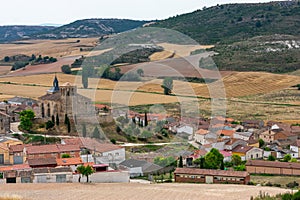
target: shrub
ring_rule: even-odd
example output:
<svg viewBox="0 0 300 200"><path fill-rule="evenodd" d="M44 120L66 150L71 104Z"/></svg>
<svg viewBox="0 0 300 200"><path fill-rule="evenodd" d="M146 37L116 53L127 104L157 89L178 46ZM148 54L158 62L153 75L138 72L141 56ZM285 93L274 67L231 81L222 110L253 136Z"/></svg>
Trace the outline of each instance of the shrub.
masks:
<svg viewBox="0 0 300 200"><path fill-rule="evenodd" d="M63 65L61 68L62 72L66 74L71 74L72 73L71 69L69 65Z"/></svg>
<svg viewBox="0 0 300 200"><path fill-rule="evenodd" d="M285 185L289 188L294 188L299 186L299 184L295 181L293 182L291 182Z"/></svg>

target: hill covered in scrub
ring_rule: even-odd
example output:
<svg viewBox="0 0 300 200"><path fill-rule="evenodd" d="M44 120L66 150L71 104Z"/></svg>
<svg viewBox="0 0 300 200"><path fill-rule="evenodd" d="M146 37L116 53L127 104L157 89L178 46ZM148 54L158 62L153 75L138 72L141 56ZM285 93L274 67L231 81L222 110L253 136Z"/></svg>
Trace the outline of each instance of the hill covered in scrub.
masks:
<svg viewBox="0 0 300 200"><path fill-rule="evenodd" d="M300 1L283 1L281 2L260 3L252 4L234 4L218 5L213 7L207 8L190 13L181 15L160 21L159 21L151 26L173 29L183 33L194 39L201 44L231 43L234 42L239 41L256 36L265 35L283 34L292 35L300 35Z"/></svg>

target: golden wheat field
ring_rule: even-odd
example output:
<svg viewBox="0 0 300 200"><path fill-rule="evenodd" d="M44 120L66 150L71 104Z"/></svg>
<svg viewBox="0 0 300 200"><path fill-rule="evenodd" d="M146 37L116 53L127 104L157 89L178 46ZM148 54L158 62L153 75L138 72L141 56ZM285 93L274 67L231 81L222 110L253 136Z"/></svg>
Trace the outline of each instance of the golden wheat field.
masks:
<svg viewBox="0 0 300 200"><path fill-rule="evenodd" d="M10 72L10 71L12 67L13 66L0 66L0 75L4 75Z"/></svg>
<svg viewBox="0 0 300 200"><path fill-rule="evenodd" d="M273 187L264 187L240 185L232 185L226 184L222 185L212 184L179 184L175 183L169 184L147 184L127 183L129 184L116 183L88 184L71 183L67 184L24 184L21 188L19 184L5 185L1 186L1 195L11 196L12 195L17 195L24 198L24 200L38 200L42 199L53 200L64 200L83 199L96 200L100 199L115 200L124 199L141 200L139 199L148 200L168 199L177 200L188 199L192 200L201 199L217 200L221 199L226 200L236 199L238 200L251 198L251 196L256 197L262 192L272 195L288 192L290 190Z"/></svg>
<svg viewBox="0 0 300 200"><path fill-rule="evenodd" d="M184 96L191 96L210 97L219 92L225 92L226 98L241 97L262 94L267 94L275 91L279 91L290 87L299 83L300 81L300 76L281 75L259 72L237 72L225 77L220 81L210 84L191 83L180 81L174 81L174 94ZM36 97L40 91L46 90L37 86L51 87L54 74L42 74L38 75L0 78L0 82L9 82L15 84L2 84L0 90L2 94L11 95L16 94L20 95L23 92L32 97ZM156 79L140 82L117 82L105 79L90 78L89 81L89 88L95 88L107 90L136 91L136 90L145 92L139 95L145 95L153 93L161 93L163 92L161 87L162 81L161 79ZM61 84L67 82L69 82L81 87L81 76L68 75L59 73L61 74L57 74L59 80ZM31 88L24 91L20 86Z"/></svg>
<svg viewBox="0 0 300 200"><path fill-rule="evenodd" d="M21 54L31 56L32 54L56 57L56 58L68 56L76 56L88 54L90 52L80 51L80 48L92 48L97 44L98 40L97 38L77 38L75 39L50 40L30 40L8 44L0 44L0 55L5 56L11 56ZM81 42L77 42L78 39Z"/></svg>
<svg viewBox="0 0 300 200"><path fill-rule="evenodd" d="M299 121L300 106L295 106L300 104L300 100L297 96L299 91L290 87L299 83L299 77L295 76L268 74L270 73L242 72L227 76L222 79L226 90L223 91L222 85L216 85L219 83L213 83L209 93L208 87L204 84L181 82L183 81L174 81L174 92L178 96L169 96L163 95L163 91L161 87L162 80L157 79L140 82L117 82L105 79L97 79L93 78L89 79L89 90L82 89L80 76L68 75L60 73L56 74L61 84L68 82L77 85L79 89L79 93L90 98L94 101L128 105L130 106L150 104L160 104L181 102L191 102L192 105L195 100L194 96L207 97L212 96L218 98L218 93L226 92L227 101L221 106L226 108L227 115L238 120L249 118L275 120L294 120ZM54 74L43 74L39 75L0 78L0 99L5 100L14 96L21 96L30 97L35 99L45 94L52 85ZM218 106L214 106L210 100L198 100L199 106L202 115L210 117L212 110L218 110Z"/></svg>

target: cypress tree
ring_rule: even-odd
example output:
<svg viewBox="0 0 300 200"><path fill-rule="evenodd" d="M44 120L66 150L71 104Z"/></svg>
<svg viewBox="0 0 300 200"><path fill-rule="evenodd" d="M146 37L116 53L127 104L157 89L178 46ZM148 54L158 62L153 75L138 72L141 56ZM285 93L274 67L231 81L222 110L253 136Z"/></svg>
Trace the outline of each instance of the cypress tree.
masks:
<svg viewBox="0 0 300 200"><path fill-rule="evenodd" d="M55 116L53 114L51 117L51 121L52 121L54 125L55 123Z"/></svg>
<svg viewBox="0 0 300 200"><path fill-rule="evenodd" d="M86 124L83 124L82 127L82 137L86 137Z"/></svg>
<svg viewBox="0 0 300 200"><path fill-rule="evenodd" d="M57 112L56 117L56 124L58 127L60 123L59 120L59 116Z"/></svg>
<svg viewBox="0 0 300 200"><path fill-rule="evenodd" d="M147 112L145 112L145 127L149 126L148 125Z"/></svg>

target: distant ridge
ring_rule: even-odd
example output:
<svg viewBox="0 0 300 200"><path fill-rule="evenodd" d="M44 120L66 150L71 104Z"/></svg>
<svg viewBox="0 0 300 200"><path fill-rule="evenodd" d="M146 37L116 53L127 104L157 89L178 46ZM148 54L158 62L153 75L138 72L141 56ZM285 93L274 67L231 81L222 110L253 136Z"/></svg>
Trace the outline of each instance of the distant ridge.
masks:
<svg viewBox="0 0 300 200"><path fill-rule="evenodd" d="M114 33L118 33L141 27L150 21L140 21L124 19L85 19L83 20L78 20L69 24L56 28L44 33L38 34L33 34L32 38L49 39L73 38L101 37L101 36Z"/></svg>

